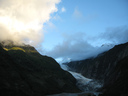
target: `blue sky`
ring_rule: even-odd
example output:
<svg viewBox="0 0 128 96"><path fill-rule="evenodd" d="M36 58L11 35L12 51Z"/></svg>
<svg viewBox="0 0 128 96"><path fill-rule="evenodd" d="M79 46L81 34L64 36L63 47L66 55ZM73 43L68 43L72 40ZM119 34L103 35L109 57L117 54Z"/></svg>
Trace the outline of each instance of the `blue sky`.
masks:
<svg viewBox="0 0 128 96"><path fill-rule="evenodd" d="M44 32L45 30L44 37L44 42L42 43L43 47L43 49L47 51L46 54L50 55L55 58L61 57L61 53L59 57L52 54L57 54L56 51L59 50L57 47L62 48L64 42L68 41L72 43L73 41L75 45L77 41L78 42L82 41L84 41L83 45L84 43L86 46L86 43L94 48L94 47L101 46L104 44L118 44L127 42L128 30L128 0L63 0L57 5L58 11L52 14L51 13L51 18L48 22L44 24ZM69 51L68 49L66 50L61 50L64 51ZM67 46L72 46L72 44L71 44ZM126 38L125 39L125 40L122 39ZM77 55L77 54L78 53L74 54ZM78 47L78 49L77 52L79 49ZM62 10L63 8L63 12ZM111 39L110 37L111 35ZM120 39L121 37L121 41Z"/></svg>
<svg viewBox="0 0 128 96"><path fill-rule="evenodd" d="M7 40L11 40L18 44L24 44L22 43L29 44L35 46L40 53L44 55L47 55L61 61L72 60L78 60L88 58L93 56L97 56L98 54L111 48L115 45L123 43L128 42L128 0L0 0L0 41Z"/></svg>
<svg viewBox="0 0 128 96"><path fill-rule="evenodd" d="M50 25L46 25L46 30L47 32L45 33L44 46L48 48L47 45L47 44L51 44L49 46L51 49L52 45L57 44L57 42L62 42L63 38L63 35L68 34L73 34L79 32L84 33L88 35L95 36L100 34L106 31L107 28L112 27L116 27L128 25L128 10L127 12L128 6L128 1L124 0L62 0L60 4L58 4L58 12L51 15L54 17L50 20ZM61 8L64 7L66 11L65 12L61 12ZM76 13L74 12L77 11ZM46 41L46 46L45 44Z"/></svg>

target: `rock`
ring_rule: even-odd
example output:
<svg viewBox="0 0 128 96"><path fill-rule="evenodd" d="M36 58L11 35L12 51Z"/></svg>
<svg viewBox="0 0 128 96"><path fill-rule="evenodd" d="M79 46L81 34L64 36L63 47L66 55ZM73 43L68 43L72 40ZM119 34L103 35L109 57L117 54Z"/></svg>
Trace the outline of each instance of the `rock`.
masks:
<svg viewBox="0 0 128 96"><path fill-rule="evenodd" d="M109 75L111 71L112 70L114 69L118 61L119 61L125 57L128 56L128 43L123 44L119 45L118 45L108 51L101 54L95 58L91 58L83 60L77 61L73 61L69 63L64 63L67 64L71 69L72 70L80 73L86 77L91 79L104 80L108 75L109 77Z"/></svg>
<svg viewBox="0 0 128 96"><path fill-rule="evenodd" d="M105 81L103 88L101 90L105 91L104 92L104 95L102 96L128 96L128 86L127 88L128 84L128 56L124 58L118 62L114 70L112 71L110 76L108 77L110 78L106 78Z"/></svg>
<svg viewBox="0 0 128 96"><path fill-rule="evenodd" d="M69 69L80 73L81 73L86 77L91 79L95 79L100 81L104 83L104 87L98 90L104 92L103 96L127 96L128 92L128 87L127 89L128 83L127 84L128 78L128 47L128 43L126 43L124 44L116 45L116 46L108 51L101 54L95 58L92 58L84 60L79 61L75 61L68 63L64 63L66 64L72 69Z"/></svg>

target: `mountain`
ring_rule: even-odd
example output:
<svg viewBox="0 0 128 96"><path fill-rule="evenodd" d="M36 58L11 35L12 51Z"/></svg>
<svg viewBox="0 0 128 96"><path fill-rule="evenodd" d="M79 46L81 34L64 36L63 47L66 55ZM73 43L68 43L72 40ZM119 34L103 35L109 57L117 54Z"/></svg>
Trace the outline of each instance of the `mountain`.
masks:
<svg viewBox="0 0 128 96"><path fill-rule="evenodd" d="M111 73L111 75L107 76L109 77L105 79L105 82L103 88L99 89L104 92L103 96L128 96L128 56L119 61L114 69Z"/></svg>
<svg viewBox="0 0 128 96"><path fill-rule="evenodd" d="M68 72L61 69L59 65L53 58L45 56L43 56L37 52L35 48L29 45L14 45L13 42L10 42L6 44L6 42L1 42L0 47L0 96L42 96L46 95L51 94L66 92L77 92L81 91L76 87L76 81L74 77L69 73Z"/></svg>
<svg viewBox="0 0 128 96"><path fill-rule="evenodd" d="M117 45L116 46L108 51L103 53L99 55L95 58L91 58L84 60L77 61L73 61L69 63L64 63L66 64L71 68L69 69L80 73L85 76L85 77L94 79L98 80L102 82L104 82L104 84L103 88L99 89L101 91L104 93L103 96L128 96L128 88L127 89L128 83L127 84L128 79L128 75L127 77L128 71L128 43L123 44ZM126 93L127 95L125 95Z"/></svg>

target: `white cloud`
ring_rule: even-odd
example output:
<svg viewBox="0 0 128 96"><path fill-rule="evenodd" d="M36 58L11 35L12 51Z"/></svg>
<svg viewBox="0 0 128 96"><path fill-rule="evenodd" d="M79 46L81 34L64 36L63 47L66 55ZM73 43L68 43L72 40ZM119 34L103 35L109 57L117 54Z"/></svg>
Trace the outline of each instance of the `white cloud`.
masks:
<svg viewBox="0 0 128 96"><path fill-rule="evenodd" d="M95 36L90 36L83 33L79 33L71 35L67 34L64 35L64 41L55 46L51 51L46 51L46 53L45 54L54 58L60 62L64 62L68 61L69 57L72 61L76 60L80 60L95 56L96 56L101 53L108 50L114 46L114 45L128 42L128 26L118 26L120 27L115 27L107 28L106 31L99 35Z"/></svg>
<svg viewBox="0 0 128 96"><path fill-rule="evenodd" d="M60 0L26 0L0 0L0 34L0 40L3 40L10 39L14 41L23 41L23 42L27 40L30 41L34 42L38 42L42 39L41 38L43 35L42 31L43 25L45 22L49 21L50 17L50 14L56 12L58 10L56 6L60 1Z"/></svg>
<svg viewBox="0 0 128 96"><path fill-rule="evenodd" d="M108 50L114 46L115 45L128 42L128 26L118 26L120 27L115 27L107 28L105 32L104 32L99 35L93 36L91 34L91 36L84 33L76 33L71 35L67 34L65 34L63 35L64 39L63 42L60 43L53 47L53 49L49 51L50 50L46 50L42 52L44 54L50 56L54 58L58 61L61 62L65 62L70 60L67 59L71 58L69 59L73 61L76 60L80 60L95 56L96 56L101 53Z"/></svg>
<svg viewBox="0 0 128 96"><path fill-rule="evenodd" d="M113 27L107 28L107 29L104 33L99 36L101 38L104 40L108 41L115 44L125 43L128 42L128 26L120 26L118 27Z"/></svg>
<svg viewBox="0 0 128 96"><path fill-rule="evenodd" d="M63 12L67 12L66 11L65 7L62 7L61 11Z"/></svg>
<svg viewBox="0 0 128 96"><path fill-rule="evenodd" d="M77 19L81 19L83 16L79 9L77 8L75 8L73 15L74 18Z"/></svg>
<svg viewBox="0 0 128 96"><path fill-rule="evenodd" d="M98 55L98 54L103 52L113 47L112 45L103 44L105 45L101 47L95 47L90 44L87 39L83 39L87 36L82 33L76 33L78 34L69 35L65 35L64 41L61 43L57 45L50 51L46 51L46 53L45 54L54 58L60 62L60 61L64 62L69 61L68 59L70 58L70 60L79 60L85 59L90 57L94 57Z"/></svg>
<svg viewBox="0 0 128 96"><path fill-rule="evenodd" d="M73 19L79 23L80 24L82 24L86 22L86 23L91 22L99 17L98 14L94 13L84 15L82 11L77 7L74 9L73 16L72 14Z"/></svg>

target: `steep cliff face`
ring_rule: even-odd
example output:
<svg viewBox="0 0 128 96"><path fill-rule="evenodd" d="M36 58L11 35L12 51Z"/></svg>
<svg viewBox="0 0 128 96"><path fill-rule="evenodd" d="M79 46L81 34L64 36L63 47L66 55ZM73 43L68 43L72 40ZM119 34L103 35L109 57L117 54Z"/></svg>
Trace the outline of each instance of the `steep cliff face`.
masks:
<svg viewBox="0 0 128 96"><path fill-rule="evenodd" d="M76 61L68 63L67 64L71 69L72 70L76 71L81 73L86 77L99 80L104 82L103 88L102 88L98 90L103 92L104 93L100 96L128 96L128 74L128 43L123 44L119 45L118 45L113 48L110 50L99 55L99 56L95 58L85 59L87 60Z"/></svg>
<svg viewBox="0 0 128 96"><path fill-rule="evenodd" d="M103 96L128 96L128 56L118 62L116 66L113 70L109 76L109 78L106 78L105 81L103 88L100 90L104 92Z"/></svg>
<svg viewBox="0 0 128 96"><path fill-rule="evenodd" d="M65 63L73 70L81 73L86 77L94 79L103 80L108 76L109 76L111 72L116 66L118 61L119 61L125 57L128 56L128 43L123 44L119 45L118 45L108 51L101 54L95 58L92 58L84 60L78 61L74 61L69 63Z"/></svg>
<svg viewBox="0 0 128 96"><path fill-rule="evenodd" d="M12 45L7 45L1 44L0 47L0 96L42 96L47 94L51 94L65 92L78 92L79 90L76 86L76 81L71 74L61 69L58 63L53 59L49 57L40 55L35 49L34 47L28 45L18 46L11 44Z"/></svg>

